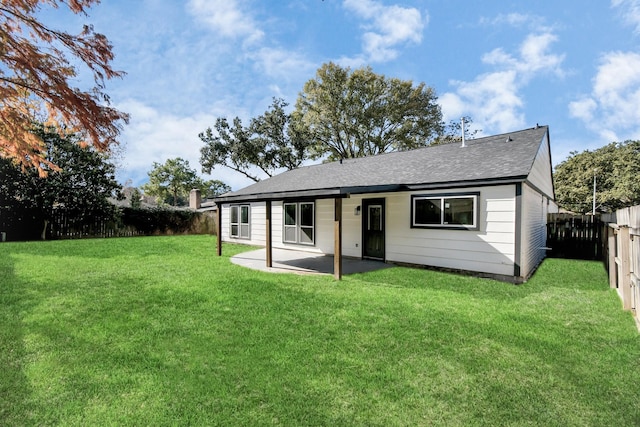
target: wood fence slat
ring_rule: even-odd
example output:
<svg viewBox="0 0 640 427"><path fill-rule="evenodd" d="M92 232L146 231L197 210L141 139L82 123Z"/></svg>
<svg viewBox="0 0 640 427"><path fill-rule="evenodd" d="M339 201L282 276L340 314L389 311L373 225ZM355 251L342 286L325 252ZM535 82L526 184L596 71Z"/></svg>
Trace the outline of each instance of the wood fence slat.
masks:
<svg viewBox="0 0 640 427"><path fill-rule="evenodd" d="M628 227L621 227L619 235L620 239L620 250L619 254L620 262L620 271L621 293L623 301L623 309L627 310L631 310L631 301L632 297L631 288L630 249L630 233Z"/></svg>
<svg viewBox="0 0 640 427"><path fill-rule="evenodd" d="M607 230L608 230L608 246L607 244L608 261L609 283L611 288L617 288L617 276L616 249L617 245L616 238L616 228L613 226L609 226Z"/></svg>
<svg viewBox="0 0 640 427"><path fill-rule="evenodd" d="M548 255L552 257L597 260L603 259L603 223L598 216L559 213L557 214L549 214L547 220L547 247L552 248Z"/></svg>
<svg viewBox="0 0 640 427"><path fill-rule="evenodd" d="M616 211L614 218L617 222L608 225L609 236L607 245L609 282L611 287L615 287L621 299L623 308L632 312L638 328L640 331L640 320L638 316L638 311L640 307L640 228L638 222L640 218L640 205Z"/></svg>

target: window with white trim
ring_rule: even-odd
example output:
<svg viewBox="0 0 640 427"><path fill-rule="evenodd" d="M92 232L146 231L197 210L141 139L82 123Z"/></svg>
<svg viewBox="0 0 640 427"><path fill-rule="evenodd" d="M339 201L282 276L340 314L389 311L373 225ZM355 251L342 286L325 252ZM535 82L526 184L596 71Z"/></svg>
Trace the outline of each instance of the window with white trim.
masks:
<svg viewBox="0 0 640 427"><path fill-rule="evenodd" d="M472 194L458 194L436 195L412 196L412 221L411 226L415 228L430 228L434 227L443 228L477 229L478 213L478 193Z"/></svg>
<svg viewBox="0 0 640 427"><path fill-rule="evenodd" d="M298 202L296 203L283 203L284 219L284 224L283 241L287 243L293 243L309 245L313 245L315 241L315 202Z"/></svg>
<svg viewBox="0 0 640 427"><path fill-rule="evenodd" d="M232 205L230 208L230 237L249 239L250 237L250 205Z"/></svg>

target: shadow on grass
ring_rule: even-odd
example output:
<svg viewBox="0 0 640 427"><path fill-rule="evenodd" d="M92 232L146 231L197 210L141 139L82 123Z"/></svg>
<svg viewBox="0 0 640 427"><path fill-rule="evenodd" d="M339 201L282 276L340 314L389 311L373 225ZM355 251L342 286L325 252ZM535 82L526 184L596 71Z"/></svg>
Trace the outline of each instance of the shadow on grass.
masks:
<svg viewBox="0 0 640 427"><path fill-rule="evenodd" d="M11 248L12 253L38 256L47 255L63 258L95 258L99 259L114 258L122 256L148 257L153 256L165 256L169 257L176 254L181 254L194 248L193 241L209 241L210 256L215 256L216 242L216 236L208 235L185 235L183 236L147 236L79 239L21 242L11 242L3 244ZM239 245L229 245L223 256L228 257L245 249ZM139 240L145 240L143 253L137 252L141 246Z"/></svg>
<svg viewBox="0 0 640 427"><path fill-rule="evenodd" d="M8 244L2 243L0 247L0 326L0 367L0 423L4 425L27 425L33 422L28 417L32 412L31 407L32 403L31 396L32 392L29 381L25 373L25 365L27 357L27 351L25 347L25 335L22 316L35 303L27 298L25 290L28 286L16 277L15 272L14 260Z"/></svg>
<svg viewBox="0 0 640 427"><path fill-rule="evenodd" d="M489 279L478 278L466 275L425 269L404 267L395 267L391 269L353 275L355 279L375 285L416 289L425 288L463 294L478 298L486 298L494 300L511 299L541 292L550 287L586 291L602 291L608 289L608 280L601 262L572 260L546 259L540 266L536 272L526 283L517 285Z"/></svg>

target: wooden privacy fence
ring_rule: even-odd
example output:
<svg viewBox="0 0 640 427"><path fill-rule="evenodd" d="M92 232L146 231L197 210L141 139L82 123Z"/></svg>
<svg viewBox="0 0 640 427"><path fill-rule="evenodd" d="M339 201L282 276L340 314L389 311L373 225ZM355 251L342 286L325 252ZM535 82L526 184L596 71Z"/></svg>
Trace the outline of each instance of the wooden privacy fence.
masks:
<svg viewBox="0 0 640 427"><path fill-rule="evenodd" d="M600 215L580 215L564 213L557 213L553 214L549 214L547 220L547 245L550 249L547 256L558 258L568 258L575 259L602 260L605 249L603 235L606 224L601 219Z"/></svg>
<svg viewBox="0 0 640 427"><path fill-rule="evenodd" d="M559 214L549 214L547 224L547 244L549 257L581 259L604 261L608 271L610 287L616 290L622 301L623 309L631 311L640 330L640 205L619 210L614 214L591 215Z"/></svg>
<svg viewBox="0 0 640 427"><path fill-rule="evenodd" d="M46 239L64 239L122 237L173 234L212 234L215 230L215 218L209 213L158 208L146 209L121 208L116 216L109 218L89 216L85 218L80 218L62 209L56 209L46 220L41 211L33 209L14 209L0 209L0 241L17 241L40 240L44 231Z"/></svg>
<svg viewBox="0 0 640 427"><path fill-rule="evenodd" d="M93 218L79 222L62 210L55 212L48 225L47 238L52 239L66 239L96 237L100 238L182 234L211 234L215 230L212 217L203 213L189 210L179 210L159 208L143 209L122 208L118 217L113 219Z"/></svg>
<svg viewBox="0 0 640 427"><path fill-rule="evenodd" d="M631 310L638 323L638 312L640 301L640 206L630 207L616 211L616 222L608 225L608 255L606 261L608 266L610 286L616 289L622 301L623 309Z"/></svg>

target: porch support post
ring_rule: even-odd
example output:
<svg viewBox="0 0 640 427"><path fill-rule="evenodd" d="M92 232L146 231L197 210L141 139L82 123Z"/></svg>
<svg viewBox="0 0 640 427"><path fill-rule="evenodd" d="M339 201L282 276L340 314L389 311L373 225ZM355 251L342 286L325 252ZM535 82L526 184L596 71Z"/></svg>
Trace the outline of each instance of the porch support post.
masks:
<svg viewBox="0 0 640 427"><path fill-rule="evenodd" d="M267 200L266 203L266 267L271 269L272 265L272 229L271 225L272 213L272 204L270 200Z"/></svg>
<svg viewBox="0 0 640 427"><path fill-rule="evenodd" d="M216 229L217 251L217 256L222 256L222 203L216 203L217 208L216 217Z"/></svg>
<svg viewBox="0 0 640 427"><path fill-rule="evenodd" d="M341 280L342 276L342 198L335 198L334 201L334 278L337 280Z"/></svg>

